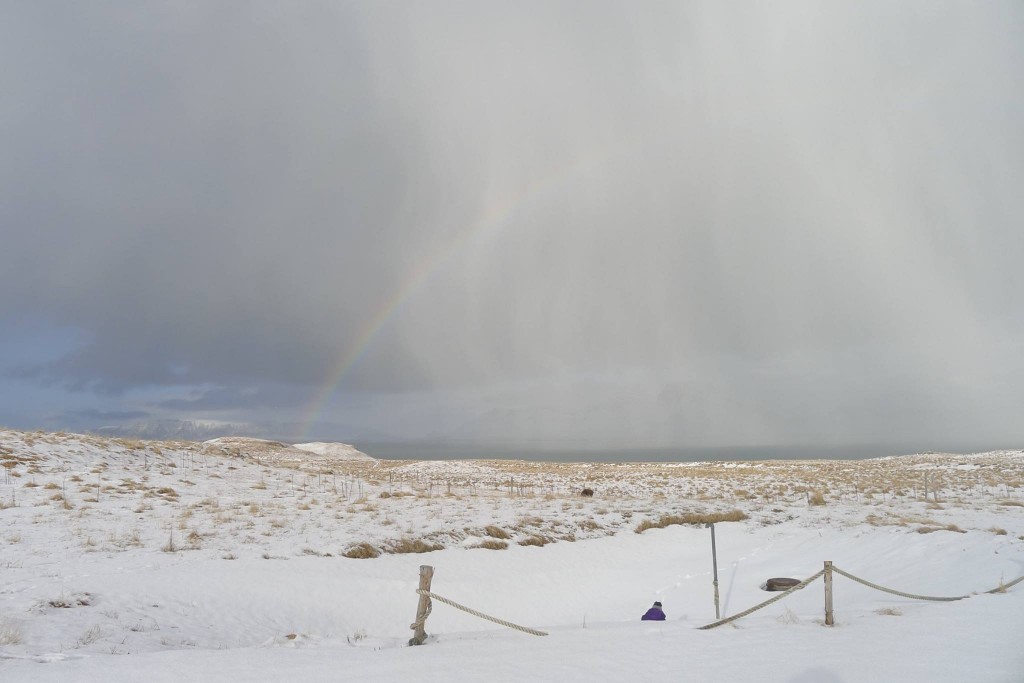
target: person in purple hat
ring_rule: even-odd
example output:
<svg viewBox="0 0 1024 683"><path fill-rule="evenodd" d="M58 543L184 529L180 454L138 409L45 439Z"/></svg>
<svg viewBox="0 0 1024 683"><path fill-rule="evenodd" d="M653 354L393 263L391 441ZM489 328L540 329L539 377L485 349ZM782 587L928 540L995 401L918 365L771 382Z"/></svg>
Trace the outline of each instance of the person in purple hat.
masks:
<svg viewBox="0 0 1024 683"><path fill-rule="evenodd" d="M641 618L641 620L650 620L665 621L666 616L662 609L662 603L659 601L655 601L653 605Z"/></svg>

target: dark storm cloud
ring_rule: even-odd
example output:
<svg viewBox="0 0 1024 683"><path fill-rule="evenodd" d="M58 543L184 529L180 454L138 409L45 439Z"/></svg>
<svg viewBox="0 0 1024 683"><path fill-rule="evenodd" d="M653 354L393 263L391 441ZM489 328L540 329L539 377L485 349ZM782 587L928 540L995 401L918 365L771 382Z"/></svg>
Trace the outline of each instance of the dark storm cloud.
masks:
<svg viewBox="0 0 1024 683"><path fill-rule="evenodd" d="M21 375L110 395L150 387L182 387L182 396L159 399L155 407L182 412L278 409L306 413L343 358L356 357L339 391L365 396L359 413L385 430L395 410L426 431L429 413L449 436L480 439L531 432L552 439L590 435L656 443L723 443L912 439L925 434L972 434L1019 439L1013 390L1024 378L1021 311L1024 196L1024 11L1019 4L887 3L475 3L225 3L126 4L26 3L5 6L0 27L0 225L0 316L32 316L81 333L79 346L57 360L30 363ZM380 392L405 392L384 407Z"/></svg>
<svg viewBox="0 0 1024 683"><path fill-rule="evenodd" d="M122 411L114 410L108 411L93 409L83 409L69 412L68 415L77 419L109 421L116 421L133 420L148 417L149 413L145 411L135 410L126 410Z"/></svg>
<svg viewBox="0 0 1024 683"><path fill-rule="evenodd" d="M217 387L195 391L185 398L175 398L160 400L156 405L170 410L190 412L232 409L254 409L294 407L310 400L308 392L290 385L270 385L249 387Z"/></svg>

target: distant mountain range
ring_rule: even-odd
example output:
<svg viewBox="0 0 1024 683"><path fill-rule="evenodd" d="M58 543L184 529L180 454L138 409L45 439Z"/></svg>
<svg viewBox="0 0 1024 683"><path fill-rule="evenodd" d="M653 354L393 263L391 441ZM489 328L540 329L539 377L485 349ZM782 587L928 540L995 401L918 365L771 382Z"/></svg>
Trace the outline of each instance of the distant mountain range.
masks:
<svg viewBox="0 0 1024 683"><path fill-rule="evenodd" d="M172 440L205 441L212 438L226 436L268 437L263 428L249 423L237 423L209 420L190 420L160 419L156 420L141 421L125 424L104 426L90 430L100 435L159 440Z"/></svg>

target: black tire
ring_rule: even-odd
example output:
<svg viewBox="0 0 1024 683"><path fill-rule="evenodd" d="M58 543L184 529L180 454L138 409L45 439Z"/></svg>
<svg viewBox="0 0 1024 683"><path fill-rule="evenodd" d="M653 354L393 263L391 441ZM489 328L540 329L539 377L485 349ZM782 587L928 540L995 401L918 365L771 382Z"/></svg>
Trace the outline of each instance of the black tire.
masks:
<svg viewBox="0 0 1024 683"><path fill-rule="evenodd" d="M770 591L785 591L800 583L800 579L788 578L770 578L766 581L765 590Z"/></svg>

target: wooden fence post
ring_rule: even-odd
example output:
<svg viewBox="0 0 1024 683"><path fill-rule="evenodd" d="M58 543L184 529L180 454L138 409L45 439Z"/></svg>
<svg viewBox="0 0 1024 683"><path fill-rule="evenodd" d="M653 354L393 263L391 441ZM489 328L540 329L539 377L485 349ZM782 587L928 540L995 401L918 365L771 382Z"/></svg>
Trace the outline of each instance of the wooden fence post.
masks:
<svg viewBox="0 0 1024 683"><path fill-rule="evenodd" d="M420 645L424 643L426 638L425 625L425 620L427 617L430 600L429 596L420 594L417 608L416 617L414 624L414 636L409 640L409 645ZM419 590L430 591L433 572L434 570L432 566L424 565L420 565Z"/></svg>
<svg viewBox="0 0 1024 683"><path fill-rule="evenodd" d="M832 577L832 561L824 561L824 568L825 602L825 625L830 626L834 625L833 604Z"/></svg>

